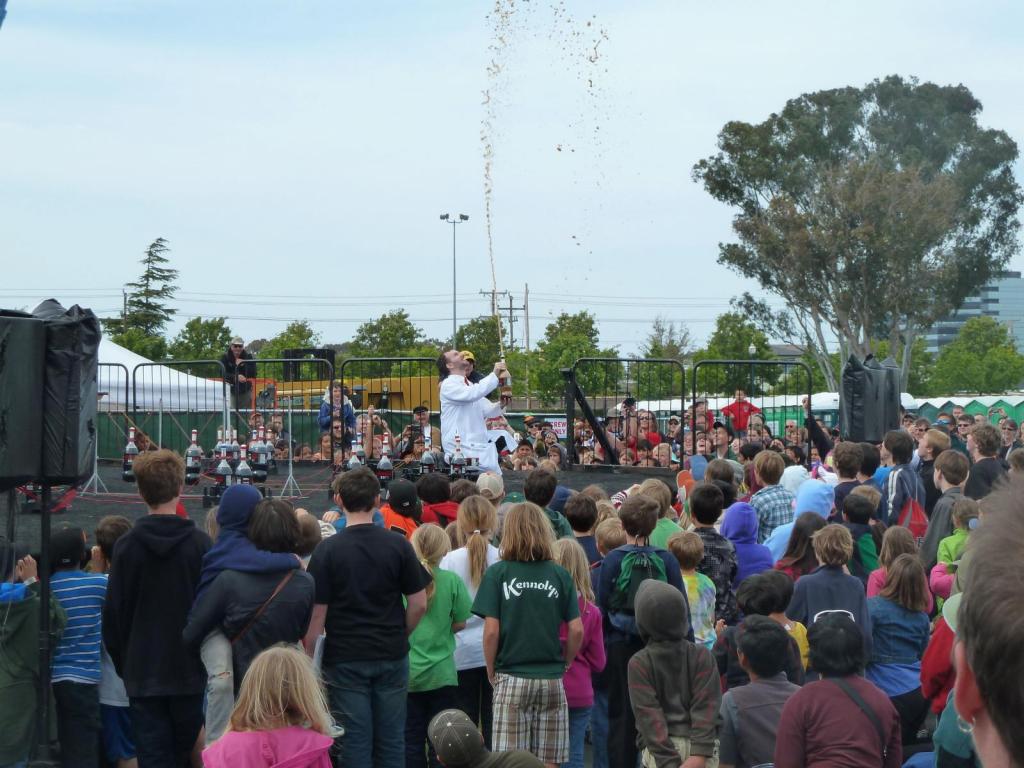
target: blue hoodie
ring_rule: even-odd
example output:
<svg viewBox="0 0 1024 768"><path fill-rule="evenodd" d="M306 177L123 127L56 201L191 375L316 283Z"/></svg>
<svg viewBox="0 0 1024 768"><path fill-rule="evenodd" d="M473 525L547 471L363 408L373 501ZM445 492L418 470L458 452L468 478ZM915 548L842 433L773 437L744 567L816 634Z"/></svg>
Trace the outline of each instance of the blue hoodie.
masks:
<svg viewBox="0 0 1024 768"><path fill-rule="evenodd" d="M734 586L738 586L747 577L771 569L774 561L771 552L766 546L756 543L758 528L758 518L756 509L748 503L738 502L730 506L726 512L721 527L721 535L733 543L737 555L738 569L733 581Z"/></svg>
<svg viewBox="0 0 1024 768"><path fill-rule="evenodd" d="M261 493L252 485L232 485L223 492L217 512L217 521L220 529L215 542L204 556L202 570L195 597L196 601L223 570L233 570L252 573L280 572L300 568L300 561L294 554L259 551L247 536L248 527L253 510L262 499Z"/></svg>

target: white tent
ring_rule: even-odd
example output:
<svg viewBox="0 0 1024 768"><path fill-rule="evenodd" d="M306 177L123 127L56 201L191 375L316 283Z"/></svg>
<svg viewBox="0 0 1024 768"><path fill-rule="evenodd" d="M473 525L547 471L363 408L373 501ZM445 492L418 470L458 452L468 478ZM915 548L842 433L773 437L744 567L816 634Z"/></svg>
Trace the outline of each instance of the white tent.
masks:
<svg viewBox="0 0 1024 768"><path fill-rule="evenodd" d="M99 407L100 411L122 411L131 409L133 405L144 411L219 411L224 408L226 391L222 382L201 377L164 365L155 365L145 358L113 342L104 335L99 346L98 390L100 394ZM146 364L136 372L137 366ZM135 378L133 392L133 374Z"/></svg>

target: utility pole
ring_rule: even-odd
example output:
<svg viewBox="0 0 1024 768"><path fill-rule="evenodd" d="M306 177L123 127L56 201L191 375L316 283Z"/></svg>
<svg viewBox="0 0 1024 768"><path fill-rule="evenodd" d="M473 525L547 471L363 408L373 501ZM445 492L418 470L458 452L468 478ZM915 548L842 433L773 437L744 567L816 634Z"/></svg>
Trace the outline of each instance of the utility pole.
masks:
<svg viewBox="0 0 1024 768"><path fill-rule="evenodd" d="M528 353L530 350L529 311L529 293L528 284L524 284L524 309L525 349Z"/></svg>

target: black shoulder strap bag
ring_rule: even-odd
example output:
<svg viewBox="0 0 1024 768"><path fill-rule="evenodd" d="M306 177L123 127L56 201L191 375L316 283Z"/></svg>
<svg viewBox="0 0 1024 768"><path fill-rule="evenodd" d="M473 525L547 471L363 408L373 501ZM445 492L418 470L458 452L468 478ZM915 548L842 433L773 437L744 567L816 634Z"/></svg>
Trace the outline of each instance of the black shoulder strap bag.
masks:
<svg viewBox="0 0 1024 768"><path fill-rule="evenodd" d="M887 756L888 747L887 749L888 740L881 722L874 710L868 705L860 695L846 680L839 678L829 678L829 680L837 686L862 710L872 723L880 739L883 762Z"/></svg>

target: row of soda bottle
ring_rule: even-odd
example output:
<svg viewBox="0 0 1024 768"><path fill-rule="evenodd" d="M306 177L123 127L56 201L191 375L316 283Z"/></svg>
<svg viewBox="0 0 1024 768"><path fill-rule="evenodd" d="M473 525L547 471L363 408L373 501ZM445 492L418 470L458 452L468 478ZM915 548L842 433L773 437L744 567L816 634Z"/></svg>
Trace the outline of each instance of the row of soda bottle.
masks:
<svg viewBox="0 0 1024 768"><path fill-rule="evenodd" d="M266 440L265 428L261 426L253 432L248 445L238 443L237 429L226 430L218 429L213 459L218 461L213 473L218 485L265 483L269 469L273 464L273 445ZM191 442L185 452L185 480L188 485L197 485L202 474L203 451L198 442L198 430L192 429ZM128 440L123 453L122 478L125 482L135 482L134 462L140 452L136 440L136 429L130 426Z"/></svg>

